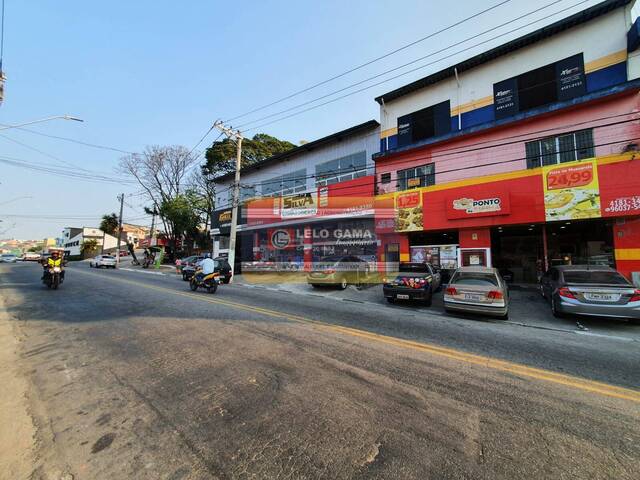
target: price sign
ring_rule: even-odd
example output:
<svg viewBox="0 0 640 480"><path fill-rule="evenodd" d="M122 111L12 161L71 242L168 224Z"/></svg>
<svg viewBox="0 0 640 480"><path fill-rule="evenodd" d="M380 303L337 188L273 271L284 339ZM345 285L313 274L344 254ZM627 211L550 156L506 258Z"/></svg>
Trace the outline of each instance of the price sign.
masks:
<svg viewBox="0 0 640 480"><path fill-rule="evenodd" d="M578 166L558 168L549 171L546 176L547 184L547 190L552 190L570 188L588 185L594 180L593 171L593 165L589 163L587 164Z"/></svg>

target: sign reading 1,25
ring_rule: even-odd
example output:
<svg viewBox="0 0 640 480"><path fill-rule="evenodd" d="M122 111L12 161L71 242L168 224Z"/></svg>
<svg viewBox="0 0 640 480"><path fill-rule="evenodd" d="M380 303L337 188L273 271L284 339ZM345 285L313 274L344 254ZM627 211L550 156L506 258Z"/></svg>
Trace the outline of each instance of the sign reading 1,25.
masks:
<svg viewBox="0 0 640 480"><path fill-rule="evenodd" d="M587 164L582 166L559 168L551 170L547 173L547 190L551 190L575 187L587 185L591 183L593 179L593 168L591 164Z"/></svg>

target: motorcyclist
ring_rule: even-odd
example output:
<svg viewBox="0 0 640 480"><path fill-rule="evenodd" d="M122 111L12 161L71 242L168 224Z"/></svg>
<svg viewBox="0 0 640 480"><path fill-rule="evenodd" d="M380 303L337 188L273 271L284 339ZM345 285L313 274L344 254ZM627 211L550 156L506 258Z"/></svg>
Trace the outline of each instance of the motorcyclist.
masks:
<svg viewBox="0 0 640 480"><path fill-rule="evenodd" d="M61 270L60 275L60 279L64 280L65 273L63 260L61 255L59 251L56 250L52 251L50 256L43 264L44 271L42 279L44 280L49 274L49 269L56 267L59 267Z"/></svg>
<svg viewBox="0 0 640 480"><path fill-rule="evenodd" d="M209 275L213 274L215 271L215 261L211 258L210 254L205 254L205 258L199 263L199 269L196 275L199 282Z"/></svg>

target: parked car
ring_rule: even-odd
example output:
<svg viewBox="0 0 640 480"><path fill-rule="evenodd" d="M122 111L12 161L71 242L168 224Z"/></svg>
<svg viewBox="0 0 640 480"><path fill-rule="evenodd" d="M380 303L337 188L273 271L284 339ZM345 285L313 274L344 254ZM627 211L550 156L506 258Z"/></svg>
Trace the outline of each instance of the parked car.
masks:
<svg viewBox="0 0 640 480"><path fill-rule="evenodd" d="M42 259L42 255L40 253L32 252L25 252L22 257L24 261L33 261L38 262Z"/></svg>
<svg viewBox="0 0 640 480"><path fill-rule="evenodd" d="M194 266L200 261L204 258L204 256L198 255L193 255L179 259L175 262L178 273L182 272L182 269L187 266Z"/></svg>
<svg viewBox="0 0 640 480"><path fill-rule="evenodd" d="M355 256L343 255L336 255L326 257L313 265L313 270L307 274L307 283L315 287L323 285L334 285L344 290L350 284L359 284L365 282L368 278L370 269L368 262Z"/></svg>
<svg viewBox="0 0 640 480"><path fill-rule="evenodd" d="M508 319L509 295L507 285L496 268L470 266L457 268L444 292L444 306L446 312L461 312L483 314L499 317L503 319Z"/></svg>
<svg viewBox="0 0 640 480"><path fill-rule="evenodd" d="M109 255L98 255L90 260L89 266L96 268L116 268L116 257Z"/></svg>
<svg viewBox="0 0 640 480"><path fill-rule="evenodd" d="M1 254L0 257L0 263L16 263L16 262L18 258L16 255L12 254Z"/></svg>
<svg viewBox="0 0 640 480"><path fill-rule="evenodd" d="M215 264L214 267L214 271L220 273L220 278L222 283L227 284L231 281L232 274L232 270L227 258L223 257L217 257L213 259ZM190 281L199 265L197 264L195 265L187 265L182 268L182 277L184 281ZM203 259L202 257L198 263Z"/></svg>
<svg viewBox="0 0 640 480"><path fill-rule="evenodd" d="M433 293L440 287L441 281L441 275L438 269L428 263L421 263L411 262L411 263L399 263L399 271L383 278L383 292L385 297L389 303L393 303L397 300L418 300L429 306L431 305Z"/></svg>
<svg viewBox="0 0 640 480"><path fill-rule="evenodd" d="M551 267L540 279L540 290L543 297L549 301L552 313L558 318L566 314L573 314L610 317L640 319L640 290L635 288L628 280L614 269L604 266L576 266L561 266Z"/></svg>

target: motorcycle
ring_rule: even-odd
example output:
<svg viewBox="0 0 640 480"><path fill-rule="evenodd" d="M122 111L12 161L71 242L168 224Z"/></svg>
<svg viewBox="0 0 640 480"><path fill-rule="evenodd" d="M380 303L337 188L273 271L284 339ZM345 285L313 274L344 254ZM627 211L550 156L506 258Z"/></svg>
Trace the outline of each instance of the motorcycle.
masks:
<svg viewBox="0 0 640 480"><path fill-rule="evenodd" d="M215 272L211 274L207 275L203 277L201 274L201 269L195 272L190 281L190 288L192 291L196 291L200 288L205 288L208 293L215 293L220 283L219 273Z"/></svg>
<svg viewBox="0 0 640 480"><path fill-rule="evenodd" d="M62 267L49 267L46 272L43 278L43 283L50 289L57 289L62 282L63 284Z"/></svg>

